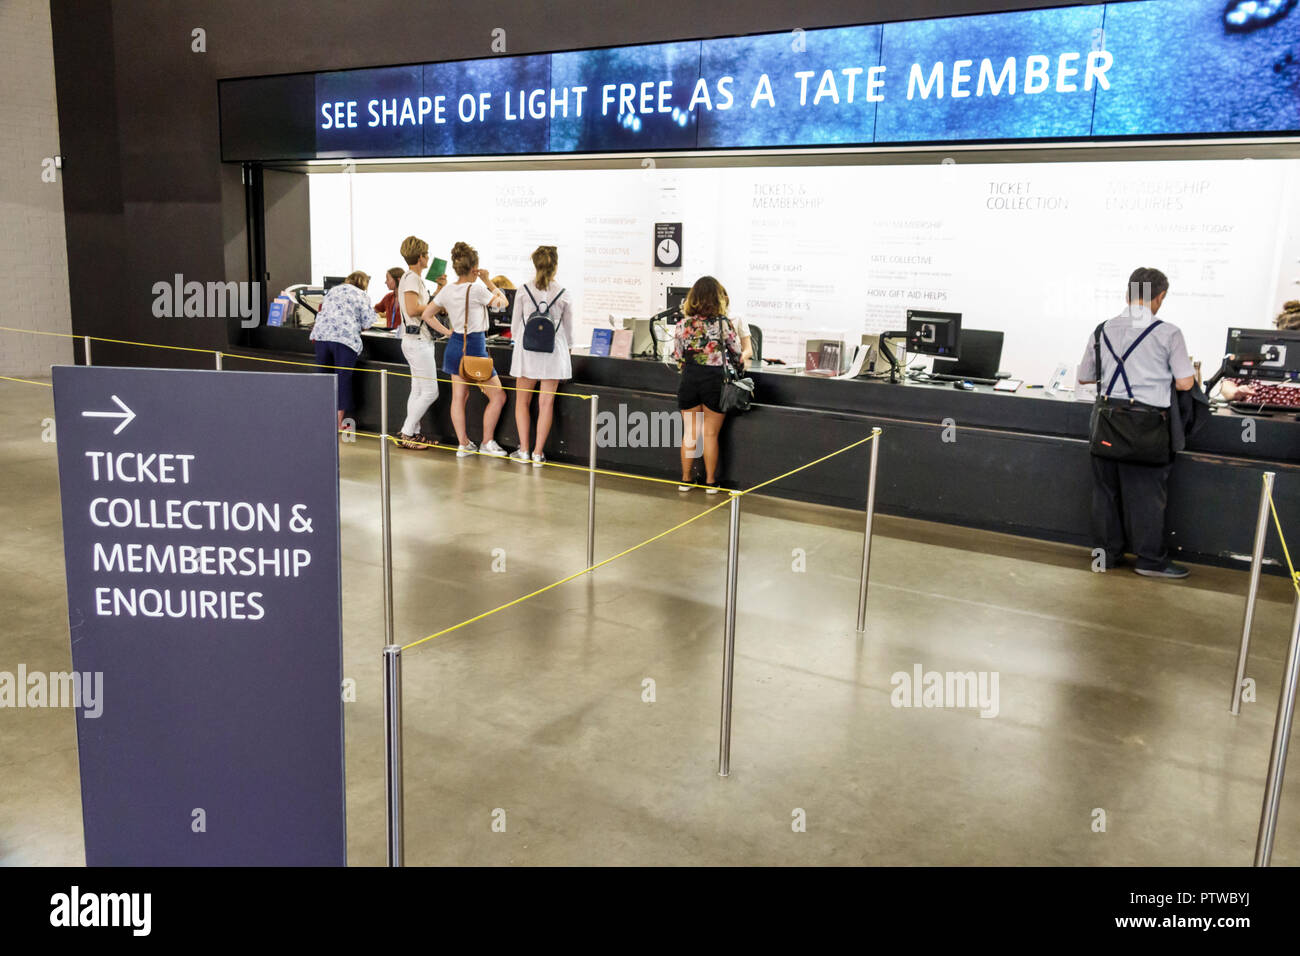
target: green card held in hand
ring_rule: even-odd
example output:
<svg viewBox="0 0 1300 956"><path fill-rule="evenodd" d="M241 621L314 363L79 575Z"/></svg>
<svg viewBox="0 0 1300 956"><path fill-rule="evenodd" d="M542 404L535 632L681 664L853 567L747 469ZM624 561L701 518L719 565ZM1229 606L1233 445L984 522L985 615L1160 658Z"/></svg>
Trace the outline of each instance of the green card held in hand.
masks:
<svg viewBox="0 0 1300 956"><path fill-rule="evenodd" d="M440 258L436 258L431 261L430 266L426 274L426 278L430 281L435 281L446 273L447 261Z"/></svg>

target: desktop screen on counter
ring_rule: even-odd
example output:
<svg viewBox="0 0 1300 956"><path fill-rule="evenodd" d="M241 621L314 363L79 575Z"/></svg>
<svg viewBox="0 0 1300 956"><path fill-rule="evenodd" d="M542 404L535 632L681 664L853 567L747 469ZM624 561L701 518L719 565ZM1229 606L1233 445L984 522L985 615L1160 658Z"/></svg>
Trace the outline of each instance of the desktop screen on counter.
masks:
<svg viewBox="0 0 1300 956"><path fill-rule="evenodd" d="M1294 0L1226 4L1221 0L1132 0L1081 6L658 44L227 81L221 83L224 155L227 160L553 154L679 150L1244 134L1300 131L1300 13Z"/></svg>

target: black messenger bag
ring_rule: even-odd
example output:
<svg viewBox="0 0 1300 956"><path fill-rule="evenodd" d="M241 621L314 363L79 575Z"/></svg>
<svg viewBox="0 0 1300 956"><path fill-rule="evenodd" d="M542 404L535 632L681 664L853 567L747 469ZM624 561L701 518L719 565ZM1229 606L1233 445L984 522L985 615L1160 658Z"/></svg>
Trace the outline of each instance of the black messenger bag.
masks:
<svg viewBox="0 0 1300 956"><path fill-rule="evenodd" d="M720 410L725 414L747 412L750 408L756 393L755 384L752 378L743 375L733 366L727 353L722 326L723 321L730 325L730 320L720 316L718 342L722 350L724 375L719 405Z"/></svg>
<svg viewBox="0 0 1300 956"><path fill-rule="evenodd" d="M724 358L724 377L719 406L722 413L743 413L750 409L755 393L755 385L752 378L740 375L731 365L728 359Z"/></svg>
<svg viewBox="0 0 1300 956"><path fill-rule="evenodd" d="M1135 464L1164 465L1172 461L1169 410L1148 405L1133 399L1131 387L1123 363L1161 321L1155 319L1120 357L1106 338L1106 344L1118 365L1103 395L1101 387L1101 358L1100 345L1104 335L1104 323L1095 329L1094 342L1098 395L1090 421L1090 452L1097 457ZM1117 380L1122 379L1129 396L1126 401L1112 397Z"/></svg>

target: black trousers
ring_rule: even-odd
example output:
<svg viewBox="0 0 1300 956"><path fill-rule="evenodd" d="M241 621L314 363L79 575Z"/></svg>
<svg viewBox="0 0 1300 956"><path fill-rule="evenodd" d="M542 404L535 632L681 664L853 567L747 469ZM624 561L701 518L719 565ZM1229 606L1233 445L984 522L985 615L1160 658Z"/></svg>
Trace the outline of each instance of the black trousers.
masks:
<svg viewBox="0 0 1300 956"><path fill-rule="evenodd" d="M1163 566L1168 558L1164 543L1164 533L1168 478L1172 465L1149 465L1125 463L1091 456L1094 480L1092 500L1092 530L1096 545L1104 549L1108 567L1128 550L1136 556L1138 568L1153 569Z"/></svg>

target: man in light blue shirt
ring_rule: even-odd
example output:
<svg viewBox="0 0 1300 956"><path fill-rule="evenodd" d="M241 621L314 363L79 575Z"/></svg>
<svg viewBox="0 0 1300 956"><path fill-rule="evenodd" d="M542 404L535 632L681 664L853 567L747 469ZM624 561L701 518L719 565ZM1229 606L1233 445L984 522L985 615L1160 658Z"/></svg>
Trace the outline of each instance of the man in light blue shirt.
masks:
<svg viewBox="0 0 1300 956"><path fill-rule="evenodd" d="M1168 278L1157 269L1139 268L1130 276L1126 310L1104 323L1099 370L1093 336L1089 337L1077 376L1081 384L1098 383L1098 393L1158 409L1169 409L1175 389L1183 392L1195 386L1194 369L1180 328L1156 318L1169 290ZM1125 544L1136 557L1135 571L1148 577L1185 578L1189 570L1170 561L1163 541L1168 477L1173 463L1153 465L1093 457L1094 481L1092 519L1095 544L1105 552L1105 570L1124 564Z"/></svg>

